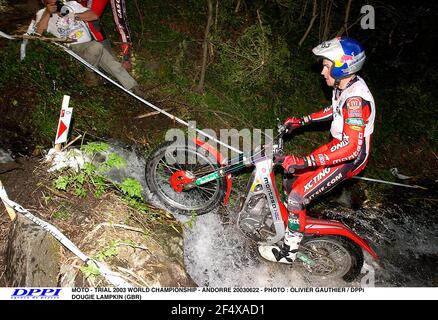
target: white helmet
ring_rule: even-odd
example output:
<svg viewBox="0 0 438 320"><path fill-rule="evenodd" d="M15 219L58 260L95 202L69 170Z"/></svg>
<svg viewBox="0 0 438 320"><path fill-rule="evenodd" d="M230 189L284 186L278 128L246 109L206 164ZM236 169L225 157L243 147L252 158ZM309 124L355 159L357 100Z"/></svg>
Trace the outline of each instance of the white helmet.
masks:
<svg viewBox="0 0 438 320"><path fill-rule="evenodd" d="M359 71L362 67L365 61L365 52L361 44L357 41L348 37L339 37L323 42L311 50L316 55L332 61L333 65L330 71L330 74L336 81L349 76Z"/></svg>

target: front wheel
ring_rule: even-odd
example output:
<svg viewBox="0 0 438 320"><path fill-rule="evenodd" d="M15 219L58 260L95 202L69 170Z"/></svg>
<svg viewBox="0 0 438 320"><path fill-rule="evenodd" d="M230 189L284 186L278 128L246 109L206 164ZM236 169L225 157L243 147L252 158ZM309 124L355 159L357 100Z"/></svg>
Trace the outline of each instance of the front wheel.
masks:
<svg viewBox="0 0 438 320"><path fill-rule="evenodd" d="M364 260L362 249L357 244L346 238L338 236L332 236L325 235L321 236L305 236L300 246L297 256L298 260L302 262L303 269L309 274L313 276L327 278L342 278L348 282L353 281L360 273Z"/></svg>
<svg viewBox="0 0 438 320"><path fill-rule="evenodd" d="M168 209L173 212L189 215L206 213L217 207L224 197L226 190L226 183L225 178L214 180L187 190L178 191L173 188L170 182L173 175L177 172L189 172L196 179L206 174L216 171L219 167L215 158L205 150L193 144L189 145L185 144L176 144L172 142L168 142L161 145L151 153L147 161L145 173L147 185L152 193L156 195L160 202Z"/></svg>

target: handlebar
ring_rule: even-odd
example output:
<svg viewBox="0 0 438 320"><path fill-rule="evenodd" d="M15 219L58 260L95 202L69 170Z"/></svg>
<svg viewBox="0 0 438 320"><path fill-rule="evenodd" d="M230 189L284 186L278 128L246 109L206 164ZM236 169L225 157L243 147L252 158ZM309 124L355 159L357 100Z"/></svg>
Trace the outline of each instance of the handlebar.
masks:
<svg viewBox="0 0 438 320"><path fill-rule="evenodd" d="M281 123L279 123L277 127L278 127L277 146L276 150L272 150L274 151L274 163L278 164L282 164L284 160L285 157L283 155L284 141L283 137L285 133L286 134L290 132L289 127ZM289 174L293 174L295 172L295 168L291 167L290 166L287 170Z"/></svg>
<svg viewBox="0 0 438 320"><path fill-rule="evenodd" d="M281 123L280 122L277 126L278 134L276 138L275 137L273 146L275 146L275 148L273 150L274 159L276 157L281 157L283 154L284 145L284 141L283 137L286 132L287 134L287 127Z"/></svg>

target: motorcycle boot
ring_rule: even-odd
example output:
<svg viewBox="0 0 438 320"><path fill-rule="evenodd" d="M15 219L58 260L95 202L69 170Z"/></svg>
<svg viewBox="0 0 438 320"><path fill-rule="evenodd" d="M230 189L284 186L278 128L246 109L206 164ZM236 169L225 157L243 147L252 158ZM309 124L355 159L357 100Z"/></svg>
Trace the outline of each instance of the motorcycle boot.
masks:
<svg viewBox="0 0 438 320"><path fill-rule="evenodd" d="M303 234L299 232L289 230L287 227L285 234L284 241L282 246L270 245L260 245L258 248L260 255L265 259L269 261L283 263L287 264L291 264L295 261L299 246L301 241L303 237Z"/></svg>

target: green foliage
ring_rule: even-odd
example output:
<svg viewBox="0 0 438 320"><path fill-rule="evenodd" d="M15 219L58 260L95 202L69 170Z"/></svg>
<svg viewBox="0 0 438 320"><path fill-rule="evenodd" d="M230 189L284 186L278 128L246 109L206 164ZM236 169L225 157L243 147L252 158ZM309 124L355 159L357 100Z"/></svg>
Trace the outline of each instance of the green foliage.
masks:
<svg viewBox="0 0 438 320"><path fill-rule="evenodd" d="M66 191L68 186L70 182L70 180L68 176L59 176L54 182L54 187L59 190Z"/></svg>
<svg viewBox="0 0 438 320"><path fill-rule="evenodd" d="M127 164L124 159L115 153L111 153L106 161L97 165L97 166L89 162L86 162L80 172L74 172L68 171L63 174L65 175L58 176L54 183L54 187L59 190L66 191L70 189L74 191L75 195L81 197L85 197L87 194L87 188L93 190L95 196L98 197L102 196L106 188L112 184L102 174L112 168L119 168ZM107 151L109 148L108 144L92 142L85 145L81 146L81 150L85 153L93 157L98 153Z"/></svg>
<svg viewBox="0 0 438 320"><path fill-rule="evenodd" d="M65 220L69 219L71 214L70 213L69 211L65 209L61 209L61 210L55 212L52 217L55 219Z"/></svg>
<svg viewBox="0 0 438 320"><path fill-rule="evenodd" d="M92 262L88 262L90 263L86 266L81 267L80 270L84 275L84 276L87 280L89 278L93 279L101 275L100 271L99 270L96 265Z"/></svg>
<svg viewBox="0 0 438 320"><path fill-rule="evenodd" d="M193 211L191 215L189 220L184 223L184 227L185 226L190 229L192 229L194 225L195 224L197 219L197 215L195 211Z"/></svg>
<svg viewBox="0 0 438 320"><path fill-rule="evenodd" d="M112 168L121 168L126 166L126 160L119 155L115 153L110 153L107 158L107 159L102 165L103 170L108 170Z"/></svg>
<svg viewBox="0 0 438 320"><path fill-rule="evenodd" d="M105 143L99 142L90 142L85 145L81 146L81 150L85 152L88 155L93 156L98 153L104 152L109 150L109 145Z"/></svg>
<svg viewBox="0 0 438 320"><path fill-rule="evenodd" d="M103 176L97 175L95 177L91 176L92 178L92 180L91 180L95 189L94 191L94 195L98 198L102 196L104 194L106 187L107 189L108 184L106 180Z"/></svg>
<svg viewBox="0 0 438 320"><path fill-rule="evenodd" d="M114 187L120 190L125 196L125 200L133 207L140 211L149 212L148 206L143 202L142 189L140 182L132 178L127 178L120 184L107 180L103 174L113 168L120 168L126 165L126 161L119 155L115 153L110 153L105 161L96 165L90 162L86 162L80 172L66 171L55 179L53 184L56 189L64 191L72 190L76 196L83 197L87 196L87 190L91 190L96 197L101 197L107 188ZM109 146L104 143L91 142L81 147L82 151L92 157L99 153L109 151Z"/></svg>
<svg viewBox="0 0 438 320"><path fill-rule="evenodd" d="M89 162L85 162L83 167L82 170L82 172L88 176L93 176L97 169L95 165Z"/></svg>
<svg viewBox="0 0 438 320"><path fill-rule="evenodd" d="M269 67L273 55L271 42L269 40L271 33L270 29L266 26L261 26L258 22L246 29L236 42L228 41L220 45L218 50L220 62L215 66L221 70L222 82L229 88L239 87L240 90L247 91L259 87L264 84L269 76Z"/></svg>
<svg viewBox="0 0 438 320"><path fill-rule="evenodd" d="M104 261L108 258L110 258L118 255L119 251L118 250L118 246L120 245L121 241L119 240L111 240L109 245L107 246L102 250L96 254L93 258L99 261Z"/></svg>
<svg viewBox="0 0 438 320"><path fill-rule="evenodd" d="M142 193L141 195L142 188L140 183L135 179L131 178L126 178L119 186L120 188L123 193L131 198L136 199L134 198L141 199L142 199Z"/></svg>
<svg viewBox="0 0 438 320"><path fill-rule="evenodd" d="M83 173L78 174L68 173L67 171L66 175L60 176L57 177L53 184L55 188L59 190L66 191L71 188L77 196L82 197L86 197L85 183L89 183L94 173L90 175Z"/></svg>

